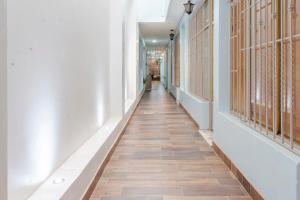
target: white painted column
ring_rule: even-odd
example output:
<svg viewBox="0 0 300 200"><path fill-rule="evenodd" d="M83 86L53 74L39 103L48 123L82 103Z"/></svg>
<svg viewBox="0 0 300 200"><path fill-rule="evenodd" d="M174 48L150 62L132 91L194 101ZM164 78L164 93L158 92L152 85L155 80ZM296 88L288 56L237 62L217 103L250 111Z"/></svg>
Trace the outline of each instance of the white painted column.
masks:
<svg viewBox="0 0 300 200"><path fill-rule="evenodd" d="M171 41L168 45L167 52L167 70L168 68L167 73L167 87L169 92L170 92L172 80L172 71L171 73L172 67L172 48Z"/></svg>
<svg viewBox="0 0 300 200"><path fill-rule="evenodd" d="M174 88L175 86L176 88L175 83L175 76L176 78L175 71L175 54L176 56L175 51L175 47L176 49L175 44L176 37L175 36L173 41L171 41L172 55L172 62L171 60L172 64L172 82L171 82Z"/></svg>
<svg viewBox="0 0 300 200"><path fill-rule="evenodd" d="M188 74L189 56L189 52L188 54L189 48L188 44L189 38L188 39L189 33L189 25L188 21L189 17L188 15L184 15L180 26L180 33L181 31L180 38L181 36L180 43L181 44L180 51L180 60L181 64L180 68L180 88L185 92L189 91L188 90L187 85L188 87L188 82L189 78Z"/></svg>
<svg viewBox="0 0 300 200"><path fill-rule="evenodd" d="M126 105L127 109L128 107L134 100L137 96L137 75L138 71L137 68L137 47L138 43L137 39L138 37L137 22L137 4L136 0L126 0L125 17L125 97Z"/></svg>
<svg viewBox="0 0 300 200"><path fill-rule="evenodd" d="M229 111L230 107L230 4L224 0L219 1L215 1L214 6L214 21L215 19L214 26L214 59L215 63L214 84L214 108L215 112L222 111Z"/></svg>
<svg viewBox="0 0 300 200"><path fill-rule="evenodd" d="M6 0L0 0L0 159L0 199L7 199L7 66L6 57L7 59L6 50Z"/></svg>
<svg viewBox="0 0 300 200"><path fill-rule="evenodd" d="M124 1L116 4L114 1L110 1L110 59L110 99L110 117L121 117L124 113L124 92L123 75L124 71L123 60L123 23Z"/></svg>
<svg viewBox="0 0 300 200"><path fill-rule="evenodd" d="M137 20L137 3L135 3L135 27L136 25L135 45L136 49L135 54L135 58L136 78L135 86L134 99L139 96L140 92L139 93L140 89L140 69L139 64L140 60L139 56L140 52L139 50L140 42L140 31L139 26Z"/></svg>

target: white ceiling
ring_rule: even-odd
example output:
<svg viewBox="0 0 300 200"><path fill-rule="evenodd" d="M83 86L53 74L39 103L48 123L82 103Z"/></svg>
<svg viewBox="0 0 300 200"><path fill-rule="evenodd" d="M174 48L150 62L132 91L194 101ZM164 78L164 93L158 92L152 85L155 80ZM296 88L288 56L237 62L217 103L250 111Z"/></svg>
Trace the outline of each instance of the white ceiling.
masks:
<svg viewBox="0 0 300 200"><path fill-rule="evenodd" d="M165 46L168 44L169 40L169 36L170 30L175 28L177 24L173 23L161 22L148 22L146 23L140 23L140 28L141 34L147 46ZM155 42L157 43L153 43L153 40L157 41Z"/></svg>
<svg viewBox="0 0 300 200"><path fill-rule="evenodd" d="M175 29L184 13L184 8L183 4L187 2L187 0L139 0L139 16L140 28L141 34L147 46L166 46L169 42L169 34L171 29ZM199 4L203 0L192 0L193 3ZM157 43L152 43L154 39Z"/></svg>
<svg viewBox="0 0 300 200"><path fill-rule="evenodd" d="M168 9L170 1L171 0L139 0L137 1L138 13L138 22L164 22L166 19Z"/></svg>

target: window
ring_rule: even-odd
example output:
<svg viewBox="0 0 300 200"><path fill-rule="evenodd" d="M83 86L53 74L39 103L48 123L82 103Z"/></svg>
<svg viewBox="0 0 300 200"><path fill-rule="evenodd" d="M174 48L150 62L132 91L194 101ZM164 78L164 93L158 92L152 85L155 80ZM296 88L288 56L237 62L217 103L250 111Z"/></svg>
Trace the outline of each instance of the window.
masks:
<svg viewBox="0 0 300 200"><path fill-rule="evenodd" d="M212 39L213 37L213 14L212 10L213 6L213 1L209 0L206 0L190 19L189 26L189 92L195 96L208 101L212 101L213 95L213 45Z"/></svg>
<svg viewBox="0 0 300 200"><path fill-rule="evenodd" d="M231 111L253 127L275 139L279 139L282 144L286 144L291 148L300 143L300 15L300 2L295 0L233 0L231 4Z"/></svg>

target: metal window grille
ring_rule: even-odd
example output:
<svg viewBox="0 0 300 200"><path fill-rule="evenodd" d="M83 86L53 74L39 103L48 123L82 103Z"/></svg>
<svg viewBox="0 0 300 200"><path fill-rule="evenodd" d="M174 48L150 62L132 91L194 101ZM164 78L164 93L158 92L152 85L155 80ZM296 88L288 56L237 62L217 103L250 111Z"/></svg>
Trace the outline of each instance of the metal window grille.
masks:
<svg viewBox="0 0 300 200"><path fill-rule="evenodd" d="M300 134L300 15L300 2L295 0L231 0L231 109L232 113L253 128L296 153L299 154Z"/></svg>

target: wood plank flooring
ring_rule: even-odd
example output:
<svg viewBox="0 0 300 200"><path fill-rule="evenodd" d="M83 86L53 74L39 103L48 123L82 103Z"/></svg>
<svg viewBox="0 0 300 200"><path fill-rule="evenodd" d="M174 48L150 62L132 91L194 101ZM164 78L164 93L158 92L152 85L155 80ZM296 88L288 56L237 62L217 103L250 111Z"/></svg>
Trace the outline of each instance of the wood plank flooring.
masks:
<svg viewBox="0 0 300 200"><path fill-rule="evenodd" d="M106 167L92 195L91 200L249 200L251 199L245 190L199 134L196 126L186 113L164 89L158 82L154 82L152 91L144 95L121 140Z"/></svg>

